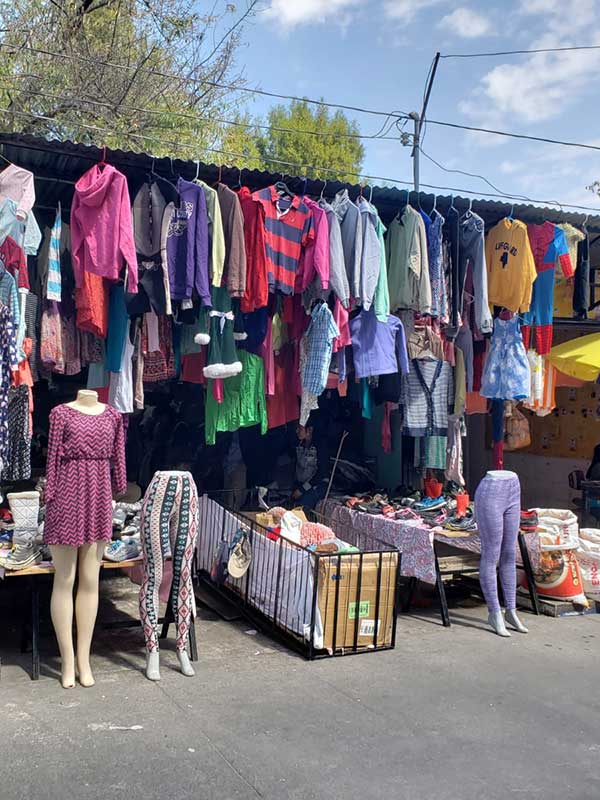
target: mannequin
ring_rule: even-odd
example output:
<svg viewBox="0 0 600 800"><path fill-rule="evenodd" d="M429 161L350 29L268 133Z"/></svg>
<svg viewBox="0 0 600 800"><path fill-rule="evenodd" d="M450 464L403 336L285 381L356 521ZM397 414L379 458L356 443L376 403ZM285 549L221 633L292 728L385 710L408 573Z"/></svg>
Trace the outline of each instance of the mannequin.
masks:
<svg viewBox="0 0 600 800"><path fill-rule="evenodd" d="M144 576L139 595L141 621L146 642L147 655L146 664L146 677L154 682L160 680L158 631L159 601L159 588L162 580L164 561L169 551L172 555L173 581L171 594L177 633L176 648L182 674L191 678L195 673L186 649L187 637L195 610L191 568L198 529L199 508L196 485L190 472L179 471L160 471L155 473L144 497L141 516L141 541L144 558Z"/></svg>
<svg viewBox="0 0 600 800"><path fill-rule="evenodd" d="M61 681L63 688L74 688L77 668L80 685L90 688L95 683L90 663L90 651L98 604L99 571L105 544L112 536L112 490L122 495L126 488L124 437L121 417L114 409L99 402L96 391L80 390L75 401L56 408L51 411L47 469L45 540L50 549L55 568L51 605L51 615L61 655ZM76 659L72 635L73 615L73 590L76 574L78 579L75 613L77 632Z"/></svg>
<svg viewBox="0 0 600 800"><path fill-rule="evenodd" d="M521 494L518 476L514 472L502 470L490 470L479 485L475 495L475 514L481 541L480 582L488 609L488 624L497 635L504 637L512 636L506 628L506 622L515 630L525 634L529 631L520 621L516 612L516 546L519 527ZM498 598L497 573L498 566L506 604L506 613L503 617Z"/></svg>

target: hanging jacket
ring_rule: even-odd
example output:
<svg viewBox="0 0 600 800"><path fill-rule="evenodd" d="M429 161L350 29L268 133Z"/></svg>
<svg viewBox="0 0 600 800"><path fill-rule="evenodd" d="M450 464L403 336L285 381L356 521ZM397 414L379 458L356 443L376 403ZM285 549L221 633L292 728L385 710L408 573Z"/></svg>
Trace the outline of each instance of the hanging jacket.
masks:
<svg viewBox="0 0 600 800"><path fill-rule="evenodd" d="M111 165L100 166L95 165L77 181L71 208L71 238L73 269L77 288L81 288L83 284L83 273L88 272L112 281L118 281L123 265L127 265L127 288L130 293L137 292L138 273L133 231L130 199L125 176Z"/></svg>
<svg viewBox="0 0 600 800"><path fill-rule="evenodd" d="M481 334L490 334L493 329L492 317L489 309L484 236L484 222L478 215L472 212L468 212L459 220L459 256L460 260L459 279L459 306L461 310L467 271L470 263L472 269L475 313L475 322Z"/></svg>
<svg viewBox="0 0 600 800"><path fill-rule="evenodd" d="M390 309L394 311L401 309L410 309L423 314L431 314L431 289L425 224L421 215L410 206L406 206L400 217L396 217L389 225L386 242Z"/></svg>
<svg viewBox="0 0 600 800"><path fill-rule="evenodd" d="M340 224L346 271L352 297L356 299L360 298L360 285L363 236L362 231L362 221L359 209L350 199L347 188L337 193L331 204L332 208L338 217Z"/></svg>
<svg viewBox="0 0 600 800"><path fill-rule="evenodd" d="M195 288L203 305L211 306L208 263L209 253L208 218L205 195L202 186L179 178L177 185L180 201L179 206L174 209L168 231L166 248L167 252L170 291L172 301L191 300Z"/></svg>

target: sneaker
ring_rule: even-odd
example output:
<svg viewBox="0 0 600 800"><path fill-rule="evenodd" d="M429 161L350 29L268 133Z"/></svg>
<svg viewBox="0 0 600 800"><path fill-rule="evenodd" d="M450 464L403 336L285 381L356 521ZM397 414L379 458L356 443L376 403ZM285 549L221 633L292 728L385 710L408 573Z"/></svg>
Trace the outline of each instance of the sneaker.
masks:
<svg viewBox="0 0 600 800"><path fill-rule="evenodd" d="M8 555L0 558L0 566L7 570L23 570L40 563L42 559L41 553L38 547L30 545L17 545L12 549Z"/></svg>
<svg viewBox="0 0 600 800"><path fill-rule="evenodd" d="M452 517L447 520L444 526L447 530L461 532L461 531L470 532L476 529L476 523L472 516L466 515L460 518Z"/></svg>
<svg viewBox="0 0 600 800"><path fill-rule="evenodd" d="M414 510L420 512L436 511L446 507L446 501L443 496L436 498L426 498L420 502L416 502L413 506Z"/></svg>
<svg viewBox="0 0 600 800"><path fill-rule="evenodd" d="M139 542L132 538L128 538L112 542L105 548L104 555L104 559L114 562L121 562L136 559L140 554L140 546Z"/></svg>
<svg viewBox="0 0 600 800"><path fill-rule="evenodd" d="M421 492L417 491L405 497L401 501L401 505L407 507L412 507L416 504L420 502L422 497Z"/></svg>

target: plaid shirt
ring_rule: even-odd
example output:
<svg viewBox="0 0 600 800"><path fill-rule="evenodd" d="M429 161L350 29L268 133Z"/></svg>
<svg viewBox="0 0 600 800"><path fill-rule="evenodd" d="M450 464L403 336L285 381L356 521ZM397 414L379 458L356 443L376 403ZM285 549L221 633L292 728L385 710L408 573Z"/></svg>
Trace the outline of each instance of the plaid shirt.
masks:
<svg viewBox="0 0 600 800"><path fill-rule="evenodd" d="M326 303L321 303L314 307L311 314L312 320L306 333L307 347L306 361L302 377L302 386L304 390L318 396L323 392L326 386L334 340L341 335L331 312Z"/></svg>

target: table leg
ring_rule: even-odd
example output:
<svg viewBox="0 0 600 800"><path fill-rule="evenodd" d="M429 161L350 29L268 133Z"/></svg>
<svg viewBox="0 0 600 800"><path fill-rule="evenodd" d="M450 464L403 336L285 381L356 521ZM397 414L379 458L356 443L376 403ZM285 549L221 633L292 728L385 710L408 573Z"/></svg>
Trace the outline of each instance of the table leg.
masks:
<svg viewBox="0 0 600 800"><path fill-rule="evenodd" d="M436 582L440 600L442 621L445 628L451 626L444 583L442 577L437 556L435 553Z"/></svg>
<svg viewBox="0 0 600 800"><path fill-rule="evenodd" d="M40 621L39 600L39 589L36 579L32 578L30 583L31 587L31 618L32 640L32 680L36 681L39 679L40 669L39 638L39 625Z"/></svg>
<svg viewBox="0 0 600 800"><path fill-rule="evenodd" d="M408 613L411 607L418 580L416 577L412 576L409 579L408 591L404 604L403 602L402 611L404 613Z"/></svg>
<svg viewBox="0 0 600 800"><path fill-rule="evenodd" d="M527 579L529 594L535 615L540 616L541 610L539 600L535 584L535 579L524 535L521 533L518 534L518 541L524 569Z"/></svg>

